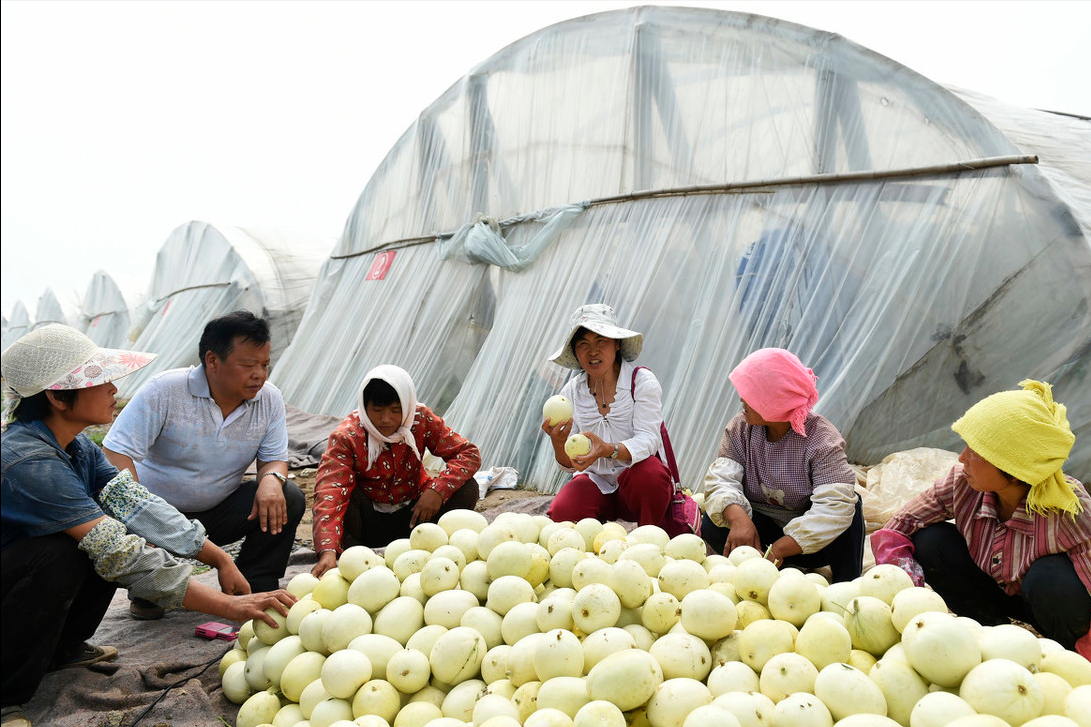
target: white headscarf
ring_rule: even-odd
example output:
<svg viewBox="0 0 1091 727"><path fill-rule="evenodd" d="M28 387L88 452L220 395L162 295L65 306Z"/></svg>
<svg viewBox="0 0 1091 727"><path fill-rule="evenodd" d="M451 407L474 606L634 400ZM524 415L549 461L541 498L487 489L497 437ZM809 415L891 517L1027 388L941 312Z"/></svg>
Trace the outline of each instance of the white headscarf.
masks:
<svg viewBox="0 0 1091 727"><path fill-rule="evenodd" d="M417 402L414 384L408 372L396 365L380 365L370 370L365 376L359 388L358 413L361 424L368 433L368 458L367 467L370 468L383 450L383 443L391 443L403 442L420 458L420 453L417 449L415 438L411 430L416 412ZM401 424L395 433L390 438L382 435L367 416L363 396L363 392L369 382L376 379L381 380L388 384L397 392L403 416Z"/></svg>

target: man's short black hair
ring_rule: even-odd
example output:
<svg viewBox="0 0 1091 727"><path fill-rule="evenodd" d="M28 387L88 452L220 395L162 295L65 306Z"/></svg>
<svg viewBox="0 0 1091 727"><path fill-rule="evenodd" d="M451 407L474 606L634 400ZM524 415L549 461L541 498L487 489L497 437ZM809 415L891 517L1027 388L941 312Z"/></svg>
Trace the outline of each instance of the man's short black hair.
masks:
<svg viewBox="0 0 1091 727"><path fill-rule="evenodd" d="M363 390L363 399L365 408L369 405L381 407L386 407L396 403L400 403L400 398L394 387L384 380L380 379L371 379Z"/></svg>
<svg viewBox="0 0 1091 727"><path fill-rule="evenodd" d="M221 360L225 360L233 349L235 338L241 338L258 346L264 346L270 339L269 326L265 320L246 310L238 310L211 321L205 326L199 344L200 363L205 364L206 355L210 350Z"/></svg>
<svg viewBox="0 0 1091 727"><path fill-rule="evenodd" d="M24 423L28 423L45 418L51 411L52 405L48 398L46 391L42 391L29 397L23 398L20 402L15 414L17 420ZM78 397L79 390L60 390L52 391L56 399L70 407L75 403Z"/></svg>

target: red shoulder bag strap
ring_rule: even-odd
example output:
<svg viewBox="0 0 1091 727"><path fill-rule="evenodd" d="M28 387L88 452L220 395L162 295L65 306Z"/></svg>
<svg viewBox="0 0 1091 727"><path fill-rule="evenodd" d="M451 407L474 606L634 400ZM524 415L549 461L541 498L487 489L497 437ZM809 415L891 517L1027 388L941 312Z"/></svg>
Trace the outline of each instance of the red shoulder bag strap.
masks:
<svg viewBox="0 0 1091 727"><path fill-rule="evenodd" d="M677 486L680 482L680 477L676 461L665 424L665 422L661 422L660 427L661 437L666 458L666 464L673 480ZM636 375L639 370L649 368L644 366L635 366L633 370L631 386L631 393L635 403L635 391Z"/></svg>

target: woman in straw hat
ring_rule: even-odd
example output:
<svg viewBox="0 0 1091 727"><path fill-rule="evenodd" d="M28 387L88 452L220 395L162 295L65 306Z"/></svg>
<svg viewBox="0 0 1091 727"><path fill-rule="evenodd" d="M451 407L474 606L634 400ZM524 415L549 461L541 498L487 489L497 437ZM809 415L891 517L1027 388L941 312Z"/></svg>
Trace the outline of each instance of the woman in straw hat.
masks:
<svg viewBox="0 0 1091 727"><path fill-rule="evenodd" d="M791 352L778 348L764 348L749 354L728 376L741 398L743 410L726 424L717 459L710 465L705 480L705 519L701 535L718 552L726 553L745 544L767 553L766 557L780 565L831 568L833 581L849 581L861 574L865 529L861 503L854 489L855 475L847 463L844 438L830 421L811 411L818 399L815 374Z"/></svg>
<svg viewBox="0 0 1091 727"><path fill-rule="evenodd" d="M577 521L587 517L603 520L623 519L663 527L671 536L688 531L685 523L677 522L667 513L675 487L670 473L658 455L663 445L659 429L663 420L660 383L649 369L632 364L642 350L643 334L619 326L614 308L599 303L580 306L571 317L568 335L560 349L550 358L554 363L579 372L559 392L573 403L573 419L551 425L548 419L543 421L542 428L550 438L557 463L566 470L579 473L561 488L547 512L554 521ZM573 432L581 432L593 442L587 455L571 457L565 452L565 442Z"/></svg>
<svg viewBox="0 0 1091 727"><path fill-rule="evenodd" d="M920 585L923 579L942 596L951 610L987 625L1006 623L1013 618L1031 623L1040 633L1091 658L1088 633L1091 609L1091 499L1082 484L1061 471L1075 441L1063 405L1054 401L1050 384L1026 379L1020 389L993 394L973 406L951 426L966 444L950 474L903 506L882 529L871 535L877 563L894 563L906 569Z"/></svg>
<svg viewBox="0 0 1091 727"><path fill-rule="evenodd" d="M296 599L285 591L253 594L229 556L205 537L203 528L139 485L127 470L120 473L82 431L88 426L111 423L115 409L115 380L148 364L155 355L99 348L90 338L67 326L52 323L23 336L2 353L4 396L2 447L2 564L3 652L2 703L5 724L28 724L19 707L31 698L45 673L52 669L83 666L117 657L117 648L88 645L85 641L95 633L119 584L128 587L131 593L166 607L181 606L238 621L259 617L275 627L275 620L263 611L271 607L283 614ZM223 592L189 580L191 568L175 559L170 553L198 559L217 568Z"/></svg>

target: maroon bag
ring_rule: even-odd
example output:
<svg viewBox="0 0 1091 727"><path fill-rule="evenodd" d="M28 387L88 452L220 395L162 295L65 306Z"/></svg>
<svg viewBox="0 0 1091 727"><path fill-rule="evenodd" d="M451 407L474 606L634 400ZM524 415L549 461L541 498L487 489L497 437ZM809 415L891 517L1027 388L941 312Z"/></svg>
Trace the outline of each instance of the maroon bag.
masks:
<svg viewBox="0 0 1091 727"><path fill-rule="evenodd" d="M673 487L673 492L663 524L669 526L664 528L672 536L678 533L679 527L668 527L672 524L679 524L693 534L700 535L702 518L700 509L695 501L683 491L680 481L680 476L665 422L660 423L660 432L666 459L665 463L672 479ZM636 374L641 369L648 369L643 366L635 366L633 372L631 386L632 397L635 403L635 392Z"/></svg>

